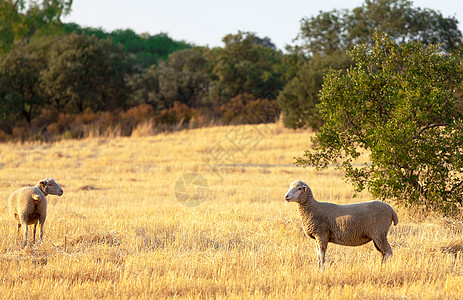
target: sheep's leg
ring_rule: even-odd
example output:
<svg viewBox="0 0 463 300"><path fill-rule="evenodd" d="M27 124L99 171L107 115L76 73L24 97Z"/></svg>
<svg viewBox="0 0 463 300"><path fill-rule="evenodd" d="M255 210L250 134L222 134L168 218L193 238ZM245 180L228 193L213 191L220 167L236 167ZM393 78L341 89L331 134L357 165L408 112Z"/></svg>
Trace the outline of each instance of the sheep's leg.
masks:
<svg viewBox="0 0 463 300"><path fill-rule="evenodd" d="M42 217L42 215L39 219L40 227L40 241L42 244L43 240L43 231L44 225L46 218L47 217Z"/></svg>
<svg viewBox="0 0 463 300"><path fill-rule="evenodd" d="M19 235L21 231L21 227L22 225L19 221L18 219L17 228L17 234ZM26 226L27 228L27 225Z"/></svg>
<svg viewBox="0 0 463 300"><path fill-rule="evenodd" d="M316 246L318 259L319 267L320 269L324 269L325 255L327 247L328 241L328 239L324 237L316 237Z"/></svg>
<svg viewBox="0 0 463 300"><path fill-rule="evenodd" d="M33 244L35 244L36 240L36 235L37 223L38 223L37 221L34 225L33 234Z"/></svg>
<svg viewBox="0 0 463 300"><path fill-rule="evenodd" d="M382 263L386 262L388 260L389 256L392 256L393 252L391 247L387 240L387 235L382 235L380 238L376 239L373 240L376 248L382 255Z"/></svg>
<svg viewBox="0 0 463 300"><path fill-rule="evenodd" d="M27 243L28 227L26 221L24 224L23 242L22 246L23 248L26 247Z"/></svg>

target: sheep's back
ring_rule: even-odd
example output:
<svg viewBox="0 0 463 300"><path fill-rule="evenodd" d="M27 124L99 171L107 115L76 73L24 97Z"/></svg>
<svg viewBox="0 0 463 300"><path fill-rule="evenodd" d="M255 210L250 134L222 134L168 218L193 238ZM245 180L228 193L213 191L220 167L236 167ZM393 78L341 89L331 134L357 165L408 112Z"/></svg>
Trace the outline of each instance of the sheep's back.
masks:
<svg viewBox="0 0 463 300"><path fill-rule="evenodd" d="M15 220L19 216L29 215L35 213L42 214L46 213L47 202L46 198L42 192L36 187L23 187L13 192L10 196L8 201L10 214ZM38 195L41 199L36 207L34 200L33 195Z"/></svg>
<svg viewBox="0 0 463 300"><path fill-rule="evenodd" d="M389 229L392 220L391 207L386 203L379 201L371 201L359 203L341 205L319 202L321 211L323 212L329 225L330 235L330 242L345 245L357 246L362 245L372 240L372 238L385 228Z"/></svg>

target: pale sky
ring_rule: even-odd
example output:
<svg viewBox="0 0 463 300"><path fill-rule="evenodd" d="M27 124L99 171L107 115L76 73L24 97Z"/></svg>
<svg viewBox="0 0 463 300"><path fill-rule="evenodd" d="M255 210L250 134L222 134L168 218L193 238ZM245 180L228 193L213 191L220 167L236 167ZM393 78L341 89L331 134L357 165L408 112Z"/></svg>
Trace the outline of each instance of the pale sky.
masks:
<svg viewBox="0 0 463 300"><path fill-rule="evenodd" d="M239 30L254 32L261 38L269 37L278 49L283 49L288 44L294 44L293 40L300 31L300 20L305 17L316 16L321 11L327 11L344 8L351 9L362 5L365 1L355 0L248 0L130 0L73 0L72 11L70 15L62 19L63 22L73 22L85 27L99 27L106 31L112 31L116 29L133 29L137 34L146 33L153 35L163 32L176 40L182 40L200 46L207 46L211 47L223 46L222 39L227 34L236 34ZM463 33L463 0L414 0L413 7L428 8L441 12L445 17L455 16L459 22L459 28Z"/></svg>

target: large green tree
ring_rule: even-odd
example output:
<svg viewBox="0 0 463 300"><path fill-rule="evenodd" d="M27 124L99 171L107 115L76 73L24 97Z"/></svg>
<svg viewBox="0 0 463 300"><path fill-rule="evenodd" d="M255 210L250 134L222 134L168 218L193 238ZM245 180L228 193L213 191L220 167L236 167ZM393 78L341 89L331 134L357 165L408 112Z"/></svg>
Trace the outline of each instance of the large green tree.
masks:
<svg viewBox="0 0 463 300"><path fill-rule="evenodd" d="M171 38L165 33L161 33L154 35L146 34L148 33L138 34L130 29L121 30L121 29L110 32L106 32L100 28L85 28L73 23L64 24L65 31L69 33L73 32L82 33L89 36L95 35L97 37L104 40L111 40L114 44L119 45L119 44L129 53L134 57L133 61L136 66L141 69L147 69L166 60L171 53L181 50L190 48L193 46L183 41L176 41Z"/></svg>
<svg viewBox="0 0 463 300"><path fill-rule="evenodd" d="M373 32L380 31L385 32L391 38L398 42L419 41L425 44L441 44L442 49L450 52L458 48L462 41L462 35L458 28L458 20L454 17L444 17L440 12L424 8L414 7L412 1L406 0L366 0L363 5L352 10L334 10L321 13L315 17L305 18L301 21L301 31L298 37L302 42L303 48L310 54L330 54L337 50L345 51L360 43L370 43Z"/></svg>
<svg viewBox="0 0 463 300"><path fill-rule="evenodd" d="M277 102L284 114L283 122L286 127L295 129L300 128L310 127L318 131L323 122L318 110L317 105L319 102L318 94L323 82L324 75L334 66L337 68L347 68L352 62L346 53L339 51L330 55L316 55L302 62L301 63L298 70L295 75L284 87L278 96Z"/></svg>
<svg viewBox="0 0 463 300"><path fill-rule="evenodd" d="M306 55L306 60L296 68L295 77L285 85L283 91L279 94L278 102L284 113L283 119L286 126L292 128L311 127L315 129L323 123L316 106L318 102L318 92L321 87L323 75L331 68L336 69L343 69L350 63L345 58L344 52L361 43L372 45L372 35L374 31L384 32L397 43L402 43L412 41L419 41L425 44L440 44L440 49L446 52L456 52L462 45L462 35L457 26L458 22L455 17L445 17L439 12L412 6L412 2L407 0L367 0L363 5L352 10L335 10L323 12L314 17L306 18L301 21L301 28L298 38L302 45L292 48L292 52Z"/></svg>
<svg viewBox="0 0 463 300"><path fill-rule="evenodd" d="M296 161L300 164L325 168L332 164L344 171L346 180L352 182L358 191L367 189L376 197L383 199L393 199L402 204L421 206L446 212L450 212L463 205L463 126L462 99L463 61L454 56L442 53L437 46L413 42L398 44L384 34L374 34L372 46L361 44L349 52L356 65L345 71L330 71L326 77L320 95L320 111L326 123L313 140L315 146ZM364 152L370 154L370 162L360 165L354 161Z"/></svg>
<svg viewBox="0 0 463 300"><path fill-rule="evenodd" d="M75 33L56 39L49 51L49 61L47 67L40 74L40 84L45 97L50 101L50 105L57 111L65 111L71 113L79 113L88 108L94 111L99 110L111 110L125 107L128 94L128 89L125 79L133 71L127 53L119 47L114 45L109 41L103 41L93 36L89 37L85 35Z"/></svg>
<svg viewBox="0 0 463 300"><path fill-rule="evenodd" d="M10 123L23 119L24 118L29 124L33 116L40 108L40 104L42 100L38 80L40 71L39 64L34 57L22 51L13 50L0 60L0 120Z"/></svg>
<svg viewBox="0 0 463 300"><path fill-rule="evenodd" d="M18 45L8 52L0 55L0 95L1 129L7 132L11 132L11 128L15 125L21 124L25 121L29 124L33 118L37 116L42 109L46 109L48 105L40 85L40 78L41 72L47 68L50 48L54 45L55 39L51 38L34 39L34 40L23 46Z"/></svg>
<svg viewBox="0 0 463 300"><path fill-rule="evenodd" d="M133 105L144 103L152 105L156 111L172 107L175 100L194 108L204 105L207 98L210 80L208 73L208 62L204 54L210 51L206 48L195 47L190 49L180 50L169 55L168 59L157 66L153 66L147 70L133 75L129 80L129 84L132 90L131 100Z"/></svg>
<svg viewBox="0 0 463 300"><path fill-rule="evenodd" d="M211 72L211 76L214 83L212 93L218 101L223 103L227 102L232 98L240 94L250 94L262 99L276 99L278 92L282 87L281 73L279 67L283 54L279 51L275 50L275 47L267 37L263 39L258 37L253 33L245 32L239 32L236 34L229 34L222 39L226 47L212 49L208 59L211 63L212 68Z"/></svg>
<svg viewBox="0 0 463 300"><path fill-rule="evenodd" d="M44 0L40 1L32 0L28 1L24 0L2 0L0 3L0 53L7 52L16 44L26 44L34 35L49 35L61 31L61 17L69 14L71 10L72 0Z"/></svg>

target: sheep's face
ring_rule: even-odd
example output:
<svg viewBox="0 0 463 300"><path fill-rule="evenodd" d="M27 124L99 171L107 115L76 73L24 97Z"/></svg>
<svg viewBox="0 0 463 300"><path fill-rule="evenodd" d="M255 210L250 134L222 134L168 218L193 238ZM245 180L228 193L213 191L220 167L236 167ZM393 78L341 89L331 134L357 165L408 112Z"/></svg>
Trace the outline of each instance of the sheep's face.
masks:
<svg viewBox="0 0 463 300"><path fill-rule="evenodd" d="M48 179L41 180L39 183L40 187L41 185L42 190L46 195L48 194L60 196L63 194L63 190L56 182L53 178L46 178Z"/></svg>
<svg viewBox="0 0 463 300"><path fill-rule="evenodd" d="M307 193L311 192L309 186L305 183L299 180L291 183L288 191L285 195L285 200L289 202L297 202L299 203L307 198Z"/></svg>

